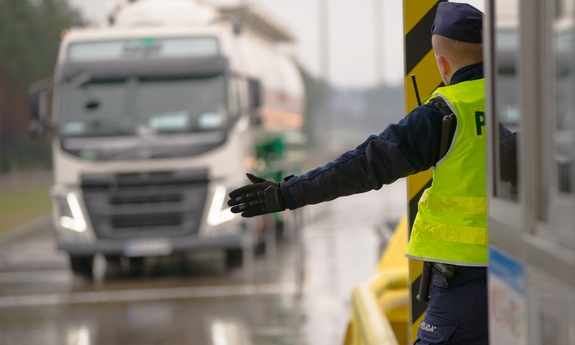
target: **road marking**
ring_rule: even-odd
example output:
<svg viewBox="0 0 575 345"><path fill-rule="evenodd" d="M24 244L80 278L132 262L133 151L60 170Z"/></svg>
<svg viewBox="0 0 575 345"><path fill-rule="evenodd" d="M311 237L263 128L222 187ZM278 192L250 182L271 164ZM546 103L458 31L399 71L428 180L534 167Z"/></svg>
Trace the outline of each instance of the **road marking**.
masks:
<svg viewBox="0 0 575 345"><path fill-rule="evenodd" d="M214 298L221 298L240 297L260 295L294 294L302 289L296 284L267 284L253 285L214 286L167 288L156 289L108 291L81 292L65 294L53 294L10 296L6 296L0 297L0 308L21 307L72 304L105 303L118 302L128 302L183 299Z"/></svg>

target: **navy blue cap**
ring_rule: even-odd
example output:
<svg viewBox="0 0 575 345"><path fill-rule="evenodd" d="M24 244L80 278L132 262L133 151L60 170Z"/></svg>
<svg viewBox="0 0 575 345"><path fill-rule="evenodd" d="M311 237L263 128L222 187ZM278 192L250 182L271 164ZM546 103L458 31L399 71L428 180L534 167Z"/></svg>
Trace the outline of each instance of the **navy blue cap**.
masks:
<svg viewBox="0 0 575 345"><path fill-rule="evenodd" d="M431 28L432 34L436 34L459 41L471 43L482 43L482 21L483 13L474 7L466 3L440 2L437 9L435 20Z"/></svg>

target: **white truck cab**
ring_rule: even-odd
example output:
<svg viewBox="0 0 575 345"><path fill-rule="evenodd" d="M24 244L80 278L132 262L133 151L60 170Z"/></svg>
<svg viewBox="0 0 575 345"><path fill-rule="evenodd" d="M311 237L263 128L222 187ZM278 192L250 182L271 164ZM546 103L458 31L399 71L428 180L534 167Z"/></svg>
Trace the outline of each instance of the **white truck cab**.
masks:
<svg viewBox="0 0 575 345"><path fill-rule="evenodd" d="M109 26L71 29L63 35L53 82L51 121L55 134L53 139L54 201L53 216L58 248L68 253L75 273L90 276L95 253L101 253L110 259L166 255L208 248L225 249L231 258L241 256L242 250L253 248L258 236L255 223L232 214L226 204L228 192L246 182L245 173L256 170L266 175L288 174L302 162L301 150L283 150L272 161L258 154L259 149L279 142L282 148L300 147L305 141L301 132L303 121L304 91L300 75L292 59L278 50L277 44L294 42L291 34L253 6L215 7L190 0L139 0L123 7L111 15Z"/></svg>

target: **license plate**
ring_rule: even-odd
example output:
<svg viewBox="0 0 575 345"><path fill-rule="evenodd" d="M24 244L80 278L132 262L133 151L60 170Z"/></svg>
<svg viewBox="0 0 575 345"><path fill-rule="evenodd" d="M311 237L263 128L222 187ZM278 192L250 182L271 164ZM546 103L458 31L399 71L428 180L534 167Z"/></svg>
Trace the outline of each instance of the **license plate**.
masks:
<svg viewBox="0 0 575 345"><path fill-rule="evenodd" d="M124 254L129 257L132 256L151 256L168 255L172 253L173 248L171 240L166 238L148 238L146 239L136 239L127 241L124 245Z"/></svg>

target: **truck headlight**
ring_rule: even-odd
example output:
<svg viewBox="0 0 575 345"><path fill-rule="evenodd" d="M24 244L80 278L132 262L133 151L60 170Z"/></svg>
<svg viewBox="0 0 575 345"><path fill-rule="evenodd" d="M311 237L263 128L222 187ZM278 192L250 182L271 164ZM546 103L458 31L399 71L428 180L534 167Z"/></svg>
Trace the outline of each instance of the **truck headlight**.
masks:
<svg viewBox="0 0 575 345"><path fill-rule="evenodd" d="M87 225L82 211L77 197L74 193L71 192L66 195L65 201L64 199L60 204L61 209L60 210L59 224L64 228L78 232L83 232L87 230Z"/></svg>
<svg viewBox="0 0 575 345"><path fill-rule="evenodd" d="M208 215L207 219L207 223L211 226L216 226L234 219L237 215L232 213L230 208L224 203L226 199L226 195L227 191L225 187L220 185L215 189Z"/></svg>

